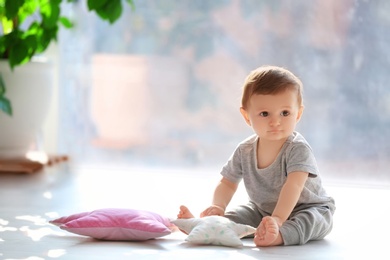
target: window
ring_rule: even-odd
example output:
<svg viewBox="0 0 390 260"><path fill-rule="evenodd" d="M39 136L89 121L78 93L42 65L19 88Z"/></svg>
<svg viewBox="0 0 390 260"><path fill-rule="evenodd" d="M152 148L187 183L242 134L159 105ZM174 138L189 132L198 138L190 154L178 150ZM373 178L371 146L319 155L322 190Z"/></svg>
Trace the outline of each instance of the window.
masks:
<svg viewBox="0 0 390 260"><path fill-rule="evenodd" d="M291 1L283 0L267 1L245 0L183 1L167 0L163 1L135 1L135 12L127 6L119 22L112 26L98 20L80 4L69 10L77 21L75 31L62 31L61 60L60 149L80 162L131 165L150 167L222 167L238 143L252 133L239 114L241 86L247 73L260 65L271 64L286 67L300 77L304 84L305 111L298 129L308 140L314 150L323 175L327 179L356 184L390 185L389 165L390 147L388 139L390 132L390 76L389 1L350 0L352 1Z"/></svg>

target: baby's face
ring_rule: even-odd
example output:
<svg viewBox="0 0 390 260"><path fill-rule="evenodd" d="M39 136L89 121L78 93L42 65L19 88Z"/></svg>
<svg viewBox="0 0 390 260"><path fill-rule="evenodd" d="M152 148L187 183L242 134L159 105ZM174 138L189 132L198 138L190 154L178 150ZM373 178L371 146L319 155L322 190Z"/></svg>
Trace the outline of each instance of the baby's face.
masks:
<svg viewBox="0 0 390 260"><path fill-rule="evenodd" d="M254 130L260 138L276 141L285 139L292 134L301 116L303 109L298 103L297 95L296 91L291 90L287 90L281 93L273 95L254 94L250 99L248 109L242 112L247 122Z"/></svg>

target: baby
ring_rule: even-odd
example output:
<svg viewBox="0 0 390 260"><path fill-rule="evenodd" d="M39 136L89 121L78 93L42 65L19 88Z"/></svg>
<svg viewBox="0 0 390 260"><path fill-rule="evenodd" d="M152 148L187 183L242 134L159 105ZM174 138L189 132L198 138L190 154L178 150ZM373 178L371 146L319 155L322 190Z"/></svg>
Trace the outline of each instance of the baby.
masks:
<svg viewBox="0 0 390 260"><path fill-rule="evenodd" d="M201 217L214 215L223 216L237 223L249 225L257 228L254 238L254 243L260 247L282 245L295 245L304 244L311 240L323 239L332 230L335 207L333 198L329 197L322 185L318 167L312 150L308 143L301 134L294 130L301 117L304 109L302 96L303 88L301 81L292 73L284 68L273 66L263 66L251 71L244 82L242 101L240 111L245 121L253 130L255 134L247 138L239 144L221 172L222 177L214 192L212 204L201 213ZM242 179L249 197L249 202L245 205L241 205L230 211L224 212L236 191ZM178 218L191 218L195 216L185 206L181 206Z"/></svg>

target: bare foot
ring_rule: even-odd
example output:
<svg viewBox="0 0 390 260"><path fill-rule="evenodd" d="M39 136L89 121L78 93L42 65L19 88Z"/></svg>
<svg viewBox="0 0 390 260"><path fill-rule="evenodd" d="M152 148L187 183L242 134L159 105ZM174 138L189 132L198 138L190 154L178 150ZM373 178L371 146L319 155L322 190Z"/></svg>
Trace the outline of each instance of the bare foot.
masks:
<svg viewBox="0 0 390 260"><path fill-rule="evenodd" d="M258 246L262 247L271 246L281 245L283 244L283 240L279 232L279 227L277 221L273 218L269 216L263 218L255 233L254 243Z"/></svg>
<svg viewBox="0 0 390 260"><path fill-rule="evenodd" d="M178 215L177 216L178 219L185 219L194 218L194 216L189 210L187 207L182 205L181 207L180 205L180 210Z"/></svg>

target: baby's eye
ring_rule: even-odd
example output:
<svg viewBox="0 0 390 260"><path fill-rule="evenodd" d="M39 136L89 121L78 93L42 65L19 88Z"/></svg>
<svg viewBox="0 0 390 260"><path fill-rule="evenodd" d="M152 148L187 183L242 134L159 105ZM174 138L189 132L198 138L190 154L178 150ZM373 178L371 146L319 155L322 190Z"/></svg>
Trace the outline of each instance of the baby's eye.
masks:
<svg viewBox="0 0 390 260"><path fill-rule="evenodd" d="M285 117L290 115L290 112L286 110L285 110L281 112L281 115Z"/></svg>
<svg viewBox="0 0 390 260"><path fill-rule="evenodd" d="M266 117L270 114L268 112L264 111L265 112L260 112L259 116L260 115L262 117Z"/></svg>

